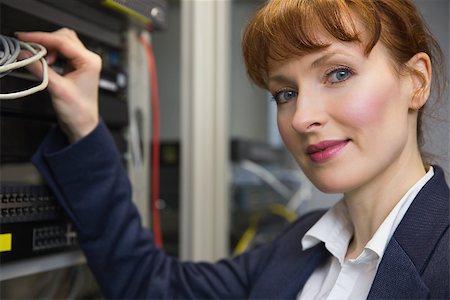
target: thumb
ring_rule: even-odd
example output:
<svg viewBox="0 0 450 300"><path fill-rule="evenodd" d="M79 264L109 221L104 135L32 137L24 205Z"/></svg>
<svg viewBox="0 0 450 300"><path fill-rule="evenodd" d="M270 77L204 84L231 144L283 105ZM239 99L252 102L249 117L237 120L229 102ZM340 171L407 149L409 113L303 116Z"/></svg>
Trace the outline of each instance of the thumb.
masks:
<svg viewBox="0 0 450 300"><path fill-rule="evenodd" d="M35 76L37 79L42 80L43 78L43 69L42 62L39 60L35 62L26 66L25 65L25 69ZM49 66L48 69L48 76L49 82L48 87L51 91L53 85L52 83L58 80L62 80L62 77ZM18 57L19 61L20 60L26 59L34 55L27 51L21 51L21 52Z"/></svg>
<svg viewBox="0 0 450 300"><path fill-rule="evenodd" d="M23 67L31 73L35 75L38 79L42 80L42 74L43 72L42 63L39 61L34 62L34 63L26 65L27 66ZM19 55L18 57L18 61L24 60L29 58L33 56L33 54L27 51L24 51L22 50Z"/></svg>

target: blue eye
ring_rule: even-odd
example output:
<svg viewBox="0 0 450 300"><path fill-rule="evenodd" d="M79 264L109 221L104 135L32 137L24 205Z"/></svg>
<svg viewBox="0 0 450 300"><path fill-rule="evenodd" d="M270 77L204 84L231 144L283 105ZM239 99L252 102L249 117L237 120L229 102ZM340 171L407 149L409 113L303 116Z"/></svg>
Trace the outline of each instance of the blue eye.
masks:
<svg viewBox="0 0 450 300"><path fill-rule="evenodd" d="M298 94L297 91L293 90L281 90L273 94L273 98L276 102L278 104L282 104L290 101L296 98Z"/></svg>
<svg viewBox="0 0 450 300"><path fill-rule="evenodd" d="M332 83L337 83L342 82L348 79L353 74L351 70L347 68L341 68L343 67L336 69L328 73L327 76L328 80Z"/></svg>

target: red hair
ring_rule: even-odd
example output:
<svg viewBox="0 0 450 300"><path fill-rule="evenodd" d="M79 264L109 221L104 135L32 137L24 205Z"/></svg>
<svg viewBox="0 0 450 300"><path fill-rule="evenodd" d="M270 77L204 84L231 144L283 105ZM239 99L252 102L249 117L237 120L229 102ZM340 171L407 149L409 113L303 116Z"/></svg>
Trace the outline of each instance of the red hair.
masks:
<svg viewBox="0 0 450 300"><path fill-rule="evenodd" d="M442 51L411 0L272 0L262 7L250 21L243 35L242 49L249 78L259 86L267 89L267 79L270 63L283 61L298 56L322 49L329 46L315 36L319 33L326 33L336 40L347 42L363 42L356 28L353 16L357 16L369 38L364 41L365 52L367 56L379 41L384 44L388 50L397 72L413 71L407 67L407 63L415 54L423 52L429 55L434 66L443 66L443 56ZM441 90L444 73L444 69L439 72L435 72L434 83L438 85L437 90ZM421 137L420 127L422 111L419 111L418 128L418 136ZM416 75L423 76L419 71Z"/></svg>

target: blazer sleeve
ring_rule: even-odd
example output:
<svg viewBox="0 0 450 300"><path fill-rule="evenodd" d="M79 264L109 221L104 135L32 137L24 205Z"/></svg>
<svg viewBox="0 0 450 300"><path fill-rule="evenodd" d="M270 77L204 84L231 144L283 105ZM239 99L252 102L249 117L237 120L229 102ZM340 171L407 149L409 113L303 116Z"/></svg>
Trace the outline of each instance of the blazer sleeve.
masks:
<svg viewBox="0 0 450 300"><path fill-rule="evenodd" d="M61 131L56 128L50 132L32 158L33 162L40 172L73 223L77 231L80 244L88 263L106 298L112 298L221 299L242 299L248 297L248 292L272 251L272 246L268 245L229 260L223 260L213 264L207 263L183 263L169 256L155 246L151 233L143 227L137 209L131 200L132 194L130 183L121 161L120 155L109 132L104 123L100 122L96 129L80 141L70 145Z"/></svg>

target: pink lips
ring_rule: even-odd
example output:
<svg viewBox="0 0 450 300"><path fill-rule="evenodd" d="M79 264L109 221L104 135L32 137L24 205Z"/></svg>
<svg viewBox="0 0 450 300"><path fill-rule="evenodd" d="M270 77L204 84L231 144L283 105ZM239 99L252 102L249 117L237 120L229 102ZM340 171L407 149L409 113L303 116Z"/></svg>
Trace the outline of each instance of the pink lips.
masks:
<svg viewBox="0 0 450 300"><path fill-rule="evenodd" d="M330 159L336 155L348 144L349 140L327 140L319 143L311 145L306 148L306 152L309 156L312 161L317 162L322 162Z"/></svg>

